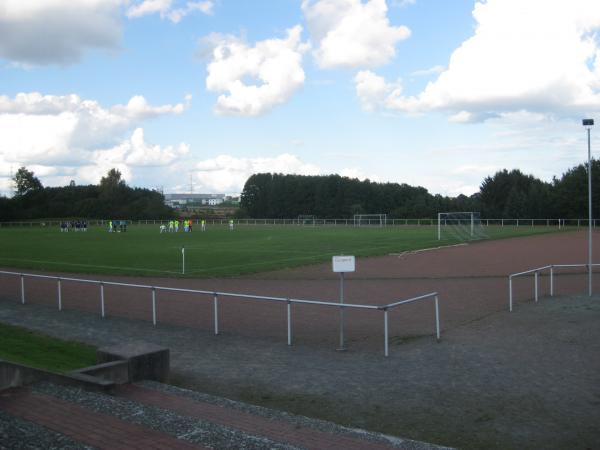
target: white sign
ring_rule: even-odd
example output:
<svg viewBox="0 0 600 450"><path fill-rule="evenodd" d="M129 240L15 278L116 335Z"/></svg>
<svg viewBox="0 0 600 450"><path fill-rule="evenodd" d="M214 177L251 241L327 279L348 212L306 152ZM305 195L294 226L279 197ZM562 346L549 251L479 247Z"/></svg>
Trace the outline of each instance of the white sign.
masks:
<svg viewBox="0 0 600 450"><path fill-rule="evenodd" d="M332 259L333 268L333 272L355 272L355 256L333 256Z"/></svg>

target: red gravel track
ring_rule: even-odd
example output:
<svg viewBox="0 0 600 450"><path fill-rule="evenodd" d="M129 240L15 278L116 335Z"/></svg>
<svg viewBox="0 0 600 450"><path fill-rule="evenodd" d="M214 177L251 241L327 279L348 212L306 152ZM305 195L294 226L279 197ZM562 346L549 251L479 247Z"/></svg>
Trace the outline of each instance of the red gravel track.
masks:
<svg viewBox="0 0 600 450"><path fill-rule="evenodd" d="M447 329L485 316L508 307L508 274L550 264L585 263L587 259L587 233L579 231L482 242L403 255L367 258L357 260L357 272L346 276L345 302L379 305L434 291L439 292L442 329ZM83 275L79 278L98 279L165 286L334 301L338 301L339 281L328 263L308 267L267 273L232 279L173 279ZM220 302L220 328L222 332L279 339L286 342L286 304L224 298ZM157 292L157 321L212 330L212 297L193 294ZM338 309L294 304L293 309L294 342L323 343L334 346L338 333ZM105 286L106 315L152 320L151 293L146 289ZM390 336L399 338L432 333L434 324L433 305L430 300L400 307L390 314ZM383 314L379 311L363 311L351 310L346 313L346 331L349 344L353 348L380 346L383 332ZM62 307L100 313L99 286L62 281ZM57 305L57 281L34 279L26 279L26 300L33 303ZM577 294L587 292L587 279L582 268L576 274L563 271L555 278L555 293L560 294ZM2 275L0 279L0 297L20 301L20 282L18 277ZM531 300L533 296L533 282L531 277L515 279L514 288L517 310L519 301ZM542 276L540 280L540 296L548 293L548 277ZM594 252L600 256L600 234L596 234ZM594 284L595 292L600 288L600 275Z"/></svg>

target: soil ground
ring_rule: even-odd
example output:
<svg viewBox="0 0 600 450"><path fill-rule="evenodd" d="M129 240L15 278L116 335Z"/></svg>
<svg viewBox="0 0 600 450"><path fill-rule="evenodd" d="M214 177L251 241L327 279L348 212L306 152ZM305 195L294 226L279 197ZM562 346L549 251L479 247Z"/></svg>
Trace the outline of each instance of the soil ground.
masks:
<svg viewBox="0 0 600 450"><path fill-rule="evenodd" d="M222 336L211 336L212 299L184 294L173 296L159 295L158 328L147 322L151 315L148 290L105 288L109 320L98 319L99 298L96 286L63 283L63 312L37 305L56 305L56 282L26 280L27 306L19 306L19 278L0 277L1 321L23 325L55 335L101 345L128 339L144 339L171 347L173 382L200 390L395 435L463 448L599 448L600 438L600 297L563 295L586 292L586 276L565 273L555 278L556 298L543 297L538 304L532 302L533 284L531 277L515 281L516 311L508 313L507 274L549 264L584 262L587 255L586 233L566 233L479 243L405 255L359 260L356 273L347 277L345 301L378 305L436 290L440 293L443 334L439 345L430 335L433 328L433 306L427 302L408 305L391 313L391 358L383 358L382 312L347 313L348 352L336 352L338 311L298 305L294 307L294 347L285 346L285 306L223 298L220 312ZM337 300L338 283L328 264L234 279L184 280L135 280L150 284L329 300ZM540 280L541 295L547 294L547 277ZM594 287L600 291L600 276Z"/></svg>

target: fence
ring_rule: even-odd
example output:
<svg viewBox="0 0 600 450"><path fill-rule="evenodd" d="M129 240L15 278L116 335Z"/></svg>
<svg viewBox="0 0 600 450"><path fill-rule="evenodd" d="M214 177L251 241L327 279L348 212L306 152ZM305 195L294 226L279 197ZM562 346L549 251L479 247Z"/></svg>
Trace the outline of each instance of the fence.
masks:
<svg viewBox="0 0 600 450"><path fill-rule="evenodd" d="M0 271L0 274L20 277L21 299L22 304L26 304L25 287L25 277L57 280L57 310L62 311L62 282L72 282L94 284L99 285L99 296L101 317L105 318L105 301L104 286L118 286L143 289L148 289L151 295L152 313L152 322L155 327L157 323L156 292L161 291L180 292L204 295L212 297L213 301L214 327L214 335L219 335L219 297L233 297L248 300L279 302L287 304L287 345L292 346L292 304L308 304L329 307L363 309L383 311L384 317L384 353L385 357L389 356L388 312L404 304L432 298L435 304L435 322L436 338L439 343L440 337L439 299L437 292L431 293L381 306L330 302L325 301L265 296L246 294L199 290L117 282L85 279L5 271Z"/></svg>
<svg viewBox="0 0 600 450"><path fill-rule="evenodd" d="M566 268L589 267L589 264L557 264L555 265L549 265L509 275L509 311L512 312L513 308L513 286L512 282L514 278L534 274L534 301L538 303L539 295L539 274L547 270L548 270L550 275L549 279L550 281L549 292L551 297L554 296L554 286L555 288L554 279L555 269ZM596 266L600 266L600 264L592 264L592 267Z"/></svg>
<svg viewBox="0 0 600 450"><path fill-rule="evenodd" d="M540 226L551 227L578 227L587 226L589 219L570 219L555 218L551 219L480 219L479 223L483 226L498 226L535 227ZM236 225L284 225L307 226L306 221L302 219L234 219ZM437 218L407 218L403 219L398 218L385 220L385 226L437 226L438 222ZM62 220L48 220L46 221L22 221L0 222L0 228L7 227L59 227ZM356 226L353 218L339 218L337 219L313 219L309 225L332 226ZM129 225L155 225L168 224L169 220L150 219L146 220L128 220ZM229 219L206 219L206 225L228 225ZM86 220L88 226L108 226L109 220ZM381 220L364 220L361 226L381 226ZM593 227L597 226L597 219L593 219ZM198 225L200 221L194 218L194 224Z"/></svg>

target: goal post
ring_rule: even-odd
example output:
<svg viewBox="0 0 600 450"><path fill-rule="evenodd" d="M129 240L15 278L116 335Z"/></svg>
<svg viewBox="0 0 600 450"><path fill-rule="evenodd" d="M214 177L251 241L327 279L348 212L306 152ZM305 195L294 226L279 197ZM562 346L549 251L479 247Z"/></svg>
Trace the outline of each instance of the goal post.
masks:
<svg viewBox="0 0 600 450"><path fill-rule="evenodd" d="M298 225L310 225L314 226L316 223L316 216L314 215L299 215L298 218Z"/></svg>
<svg viewBox="0 0 600 450"><path fill-rule="evenodd" d="M387 222L387 214L354 214L354 227L367 226L377 226L382 227L386 226Z"/></svg>
<svg viewBox="0 0 600 450"><path fill-rule="evenodd" d="M442 240L442 235L448 235L452 238L460 241L482 239L487 238L487 235L483 229L479 212L438 212L437 234L438 240Z"/></svg>

